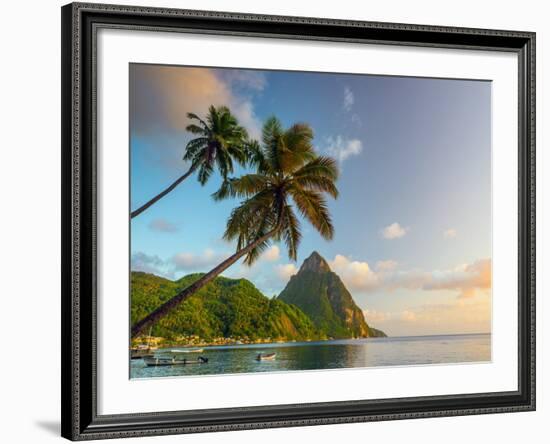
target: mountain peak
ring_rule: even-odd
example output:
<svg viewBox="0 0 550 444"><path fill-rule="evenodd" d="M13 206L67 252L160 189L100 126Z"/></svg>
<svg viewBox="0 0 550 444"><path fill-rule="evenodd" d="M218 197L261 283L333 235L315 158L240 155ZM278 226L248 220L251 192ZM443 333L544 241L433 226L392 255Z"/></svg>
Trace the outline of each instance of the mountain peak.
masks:
<svg viewBox="0 0 550 444"><path fill-rule="evenodd" d="M297 307L310 317L318 330L328 338L340 338L380 336L385 334L371 329L365 321L363 312L357 305L342 281L336 273L332 272L327 262L318 252L314 251L303 263L298 273L291 278L277 299Z"/></svg>
<svg viewBox="0 0 550 444"><path fill-rule="evenodd" d="M313 251L309 257L304 261L299 271L327 272L331 272L330 268L327 262L317 251Z"/></svg>

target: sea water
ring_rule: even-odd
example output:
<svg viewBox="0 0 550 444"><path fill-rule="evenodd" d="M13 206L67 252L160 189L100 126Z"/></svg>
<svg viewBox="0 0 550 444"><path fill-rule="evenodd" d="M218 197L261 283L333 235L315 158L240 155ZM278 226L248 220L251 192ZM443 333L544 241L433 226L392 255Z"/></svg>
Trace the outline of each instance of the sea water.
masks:
<svg viewBox="0 0 550 444"><path fill-rule="evenodd" d="M130 360L130 378L164 377L202 375L221 375L245 373L375 367L382 366L398 366L454 363L491 362L491 334L465 334L458 335L418 336L356 339L303 342L214 346L203 347L203 352L181 355L187 359L194 360L200 356L208 358L208 363L157 367L147 367L143 359ZM271 361L259 361L255 359L259 353L276 353L276 358ZM178 350L176 346L168 350Z"/></svg>

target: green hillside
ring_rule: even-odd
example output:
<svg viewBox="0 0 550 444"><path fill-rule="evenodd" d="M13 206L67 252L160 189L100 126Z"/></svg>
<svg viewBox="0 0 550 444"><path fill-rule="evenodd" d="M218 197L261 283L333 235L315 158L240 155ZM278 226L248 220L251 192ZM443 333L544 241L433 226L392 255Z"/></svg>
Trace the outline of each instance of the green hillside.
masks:
<svg viewBox="0 0 550 444"><path fill-rule="evenodd" d="M218 277L180 305L153 327L151 334L172 340L182 336L196 335L206 341L222 337L257 339L290 340L315 339L318 335L312 322L301 310L280 300L267 298L250 282L245 279L232 279ZM154 275L141 272L131 272L131 322L135 323L198 278L200 274L188 275L176 281L172 281Z"/></svg>

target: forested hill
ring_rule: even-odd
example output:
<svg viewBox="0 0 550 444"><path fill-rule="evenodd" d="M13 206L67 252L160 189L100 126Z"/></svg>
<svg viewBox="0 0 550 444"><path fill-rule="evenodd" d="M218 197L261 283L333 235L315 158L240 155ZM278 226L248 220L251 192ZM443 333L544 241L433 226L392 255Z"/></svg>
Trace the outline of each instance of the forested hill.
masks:
<svg viewBox="0 0 550 444"><path fill-rule="evenodd" d="M263 295L252 283L245 279L231 279L223 277L218 277L181 304L171 313L157 323L153 328L151 334L173 340L186 336L196 335L206 342L222 337L254 341L259 339L286 340L319 339L319 334L310 319L298 308L276 299L270 299ZM132 324L141 319L202 275L200 274L188 275L176 281L172 281L155 275L141 272L131 272L131 320Z"/></svg>

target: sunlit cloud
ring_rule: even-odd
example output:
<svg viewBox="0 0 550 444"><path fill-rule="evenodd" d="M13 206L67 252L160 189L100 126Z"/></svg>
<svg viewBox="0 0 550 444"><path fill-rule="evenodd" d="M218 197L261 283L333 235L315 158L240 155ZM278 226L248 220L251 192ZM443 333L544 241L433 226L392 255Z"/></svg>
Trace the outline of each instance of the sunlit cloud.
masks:
<svg viewBox="0 0 550 444"><path fill-rule="evenodd" d="M219 106L228 106L252 137L257 138L261 135L261 122L255 112L249 92L257 92L265 87L265 79L251 72L218 71L206 68L184 67L140 64L133 65L130 74L131 97L130 118L132 134L141 139L144 144L152 147L142 154L148 156L148 161L153 161L166 168L181 169L183 152L187 142L193 137L184 130L190 122L186 113L192 112L201 116L205 115L210 105Z"/></svg>
<svg viewBox="0 0 550 444"><path fill-rule="evenodd" d="M445 230L443 234L444 237L447 238L455 238L457 235L458 234L456 229L452 228L448 228L450 229Z"/></svg>
<svg viewBox="0 0 550 444"><path fill-rule="evenodd" d="M418 335L433 334L434 330L442 334L471 333L486 333L491 331L491 297L479 296L468 300L457 299L444 303L423 304L415 306L410 306L400 310L392 311L382 311L364 310L365 318L369 324L384 331L391 336L408 335Z"/></svg>
<svg viewBox="0 0 550 444"><path fill-rule="evenodd" d="M344 282L350 289L362 291L367 290L372 290L378 287L380 283L377 274L372 270L367 262L354 261L343 255L337 254L333 260L329 261L329 265L333 271L337 273L341 277Z"/></svg>
<svg viewBox="0 0 550 444"><path fill-rule="evenodd" d="M291 263L292 264L280 264L276 266L275 270L277 275L282 281L287 282L290 278L290 277L294 275L298 272L298 267L297 269L296 265Z"/></svg>
<svg viewBox="0 0 550 444"><path fill-rule="evenodd" d="M243 264L242 262L233 266L225 273L228 277L237 278L245 278L250 280L254 280L254 283L262 287L261 283L265 284L270 287L282 285L277 273L265 273L267 264L277 262L280 258L280 248L276 245L272 245L260 255L260 256L251 266Z"/></svg>
<svg viewBox="0 0 550 444"><path fill-rule="evenodd" d="M393 270L397 267L398 263L396 261L392 260L383 260L377 262L375 267L377 271L389 271Z"/></svg>
<svg viewBox="0 0 550 444"><path fill-rule="evenodd" d="M275 261L279 260L280 256L280 250L278 246L276 245L272 245L272 246L262 253L261 259L272 262Z"/></svg>
<svg viewBox="0 0 550 444"><path fill-rule="evenodd" d="M460 298L468 298L472 297L479 291L485 291L491 288L492 268L490 259L483 259L470 264L462 265L453 270L449 270L438 272L433 272L431 280L423 285L423 289L428 290L451 290L460 291Z"/></svg>
<svg viewBox="0 0 550 444"><path fill-rule="evenodd" d="M415 269L405 270L399 270L395 261L389 260L377 262L373 270L366 261L353 260L344 255L338 254L333 259L328 261L330 268L339 275L348 289L352 292L396 291L400 289L430 291L436 290L453 292L460 298L467 298L479 294L487 293L491 288L491 259L482 259L469 264L460 265L452 269L428 271Z"/></svg>
<svg viewBox="0 0 550 444"><path fill-rule="evenodd" d="M367 310L363 310L363 313L367 322L367 323L377 325L388 320L392 318L392 313L382 311L366 309Z"/></svg>
<svg viewBox="0 0 550 444"><path fill-rule="evenodd" d="M387 226L382 229L382 238L390 240L397 239L403 237L407 233L409 229L402 227L399 223L395 222Z"/></svg>

